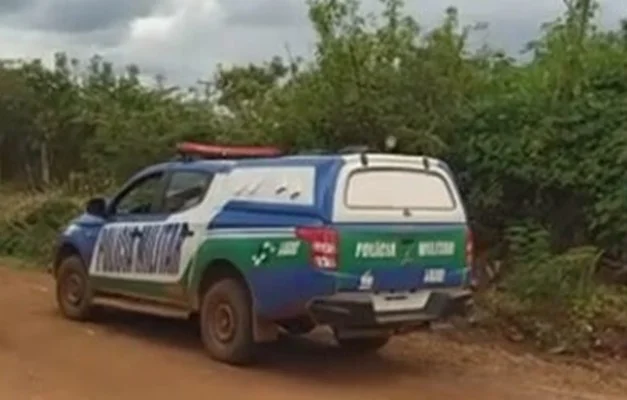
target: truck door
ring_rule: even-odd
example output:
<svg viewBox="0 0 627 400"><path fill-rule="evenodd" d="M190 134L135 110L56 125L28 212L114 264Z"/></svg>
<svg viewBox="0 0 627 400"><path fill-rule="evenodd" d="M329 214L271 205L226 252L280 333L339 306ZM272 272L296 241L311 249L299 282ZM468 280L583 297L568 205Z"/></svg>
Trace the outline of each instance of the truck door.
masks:
<svg viewBox="0 0 627 400"><path fill-rule="evenodd" d="M163 226L156 228L145 237L145 251L154 256L154 262L157 266L158 273L171 283L180 282L187 270L193 263L198 249L206 235L208 223L214 210L211 206L212 199L209 195L209 190L213 181L214 174L205 170L193 169L180 169L174 168L169 174L164 192L162 207L166 217Z"/></svg>
<svg viewBox="0 0 627 400"><path fill-rule="evenodd" d="M164 170L157 170L132 179L113 199L109 207L107 221L100 231L99 236L96 242L90 266L90 274L95 281L96 290L121 289L124 285L119 282L128 279L134 279L138 277L136 268L137 256L136 250L141 240L143 230L147 225L158 224L161 217L156 212L163 187L165 174Z"/></svg>

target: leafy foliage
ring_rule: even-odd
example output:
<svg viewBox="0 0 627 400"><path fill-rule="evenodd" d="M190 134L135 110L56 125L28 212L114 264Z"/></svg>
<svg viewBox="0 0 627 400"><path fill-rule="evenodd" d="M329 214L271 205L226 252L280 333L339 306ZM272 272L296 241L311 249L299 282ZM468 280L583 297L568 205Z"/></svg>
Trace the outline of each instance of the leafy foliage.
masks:
<svg viewBox="0 0 627 400"><path fill-rule="evenodd" d="M42 261L49 260L56 242L60 229L73 217L79 212L82 202L78 199L54 193L26 196L13 196L0 194L0 201L4 204L14 204L11 208L7 207L4 215L0 217L0 255Z"/></svg>
<svg viewBox="0 0 627 400"><path fill-rule="evenodd" d="M532 339L542 347L572 352L580 352L602 347L623 355L627 345L624 336L627 331L627 293L623 288L606 286L596 281L594 272L600 253L598 249L591 246L576 247L556 256L549 249L549 234L541 228L529 226L510 229L509 238L512 264L502 283L501 290L490 290L482 296L481 303L493 313L517 328L524 336ZM617 342L614 337L623 338Z"/></svg>

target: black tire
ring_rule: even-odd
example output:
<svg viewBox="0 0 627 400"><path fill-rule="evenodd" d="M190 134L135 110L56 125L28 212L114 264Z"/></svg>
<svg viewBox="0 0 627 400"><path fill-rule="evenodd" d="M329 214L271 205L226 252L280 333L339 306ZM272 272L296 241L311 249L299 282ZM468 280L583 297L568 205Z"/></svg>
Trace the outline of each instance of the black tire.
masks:
<svg viewBox="0 0 627 400"><path fill-rule="evenodd" d="M56 297L58 306L61 312L66 318L74 320L85 320L90 316L92 309L91 303L93 294L87 271L80 257L74 255L66 258L62 261L59 267L56 278Z"/></svg>
<svg viewBox="0 0 627 400"><path fill-rule="evenodd" d="M367 354L376 352L385 346L390 341L390 336L362 337L364 338L339 338L335 333L335 338L340 347L344 350L351 353Z"/></svg>
<svg viewBox="0 0 627 400"><path fill-rule="evenodd" d="M200 315L200 325L202 341L210 356L215 360L234 365L245 365L250 363L253 359L255 351L255 345L253 331L253 320L251 300L247 290L238 280L231 278L225 278L214 283L206 290L203 296Z"/></svg>

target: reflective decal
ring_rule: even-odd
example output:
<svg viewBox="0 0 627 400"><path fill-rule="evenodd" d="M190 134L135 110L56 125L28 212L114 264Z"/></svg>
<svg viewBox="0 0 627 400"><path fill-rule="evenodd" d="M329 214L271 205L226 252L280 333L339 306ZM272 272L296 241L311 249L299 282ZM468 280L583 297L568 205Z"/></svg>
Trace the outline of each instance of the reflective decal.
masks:
<svg viewBox="0 0 627 400"><path fill-rule="evenodd" d="M168 223L164 224L128 225L115 225L107 226L103 229L96 253L95 266L95 272L122 274L144 274L168 276L177 275L180 268L181 249L184 239L182 223Z"/></svg>

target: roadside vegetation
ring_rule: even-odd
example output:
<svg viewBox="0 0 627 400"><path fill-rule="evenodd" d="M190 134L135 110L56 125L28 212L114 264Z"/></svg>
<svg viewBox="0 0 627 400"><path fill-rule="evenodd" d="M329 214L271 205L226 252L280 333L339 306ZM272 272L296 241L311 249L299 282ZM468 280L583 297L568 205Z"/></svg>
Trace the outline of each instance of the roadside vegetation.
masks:
<svg viewBox="0 0 627 400"><path fill-rule="evenodd" d="M152 85L141 85L139 67L132 65L122 70L97 56L84 62L56 53L54 67L48 69L39 61L4 60L0 69L0 255L29 260L43 266L50 259L56 233L91 194L106 192L143 165L172 157L175 143L185 139L230 144L275 144L289 151L320 148L330 149L359 144L381 149L386 135L396 135L402 152L427 154L445 159L453 168L466 200L477 240L478 305L489 314L482 324L516 330L516 338L558 352L627 354L627 268L627 224L627 20L614 30L605 30L594 24L598 6L593 0L565 0L564 14L543 25L542 36L530 40L520 61L488 46L472 50L467 39L490 26L460 26L457 9L447 8L438 27L426 32L417 21L404 13L401 0L381 0L381 13L373 17L360 12L358 0L309 0L309 16L318 38L313 58L275 57L264 63L220 68L212 78L191 88L169 87L160 78Z"/></svg>

